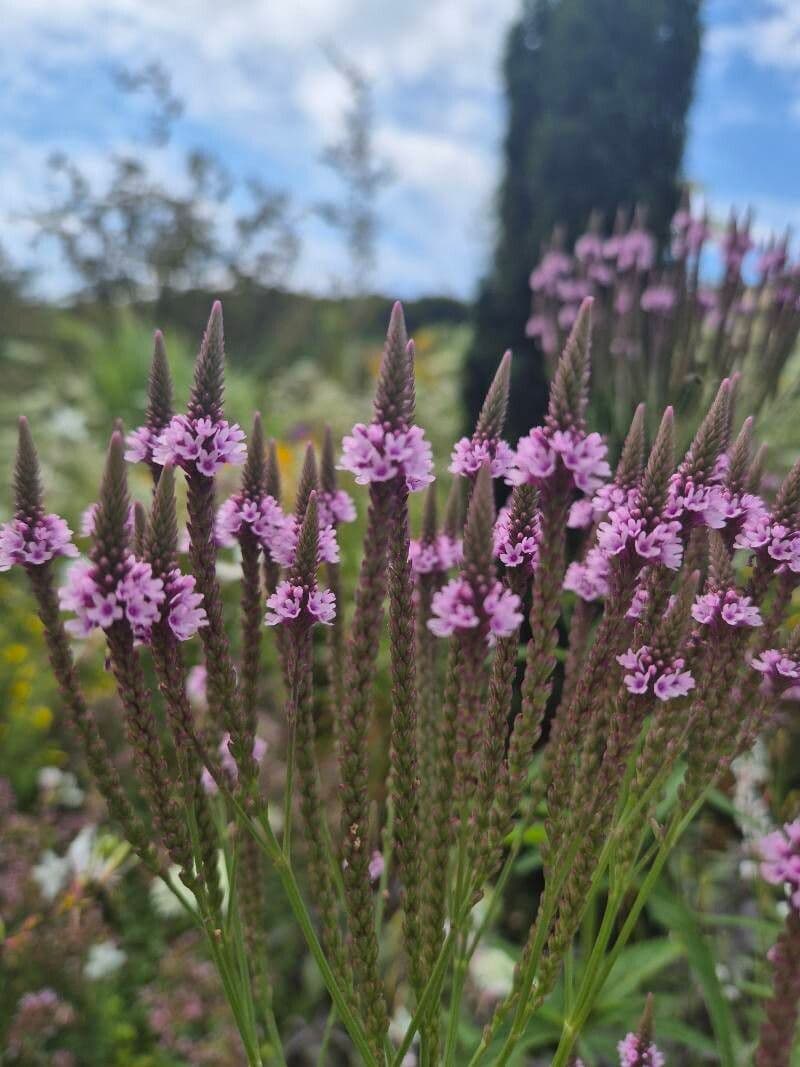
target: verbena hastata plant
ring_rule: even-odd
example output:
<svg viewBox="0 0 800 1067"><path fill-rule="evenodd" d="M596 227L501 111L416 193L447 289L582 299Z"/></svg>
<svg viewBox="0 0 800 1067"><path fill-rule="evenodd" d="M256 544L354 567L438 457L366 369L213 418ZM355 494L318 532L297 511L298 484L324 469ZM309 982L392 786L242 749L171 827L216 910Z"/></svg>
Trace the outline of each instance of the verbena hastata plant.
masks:
<svg viewBox="0 0 800 1067"><path fill-rule="evenodd" d="M249 440L223 416L223 317L215 304L199 354L187 413L175 415L164 347L157 334L146 424L128 437L127 459L148 464L154 485L150 508L131 511L122 434L112 435L86 559L74 562L59 592L57 557L77 554L64 521L46 512L33 442L22 418L15 472L16 515L1 534L2 568L18 563L30 579L54 673L99 789L141 862L173 889L204 933L251 1064L285 1061L272 1002L260 864L272 864L332 1000L332 1013L363 1063L400 1065L414 1049L420 1064L507 1064L555 987L590 899L603 905L596 937L584 950L552 1064L570 1064L596 998L631 934L672 849L734 757L750 746L782 689L800 674L800 639L780 632L800 567L800 464L793 469L770 507L758 495L761 460L752 455L750 419L734 438L733 385L725 379L684 457L675 465L673 413L668 407L648 455L640 406L612 472L603 438L587 429L591 300L583 302L555 371L547 418L512 448L501 438L510 382L510 355L503 358L472 437L456 444L450 467L456 485L443 527L436 521L431 450L414 419L414 353L399 305L392 312L372 418L345 437L338 466L368 490L360 571L352 603L344 604L336 526L354 517L352 500L337 484L335 452L327 438L320 470L309 448L292 511L283 510L274 450L266 450L258 417ZM492 925L527 824L544 813L543 886L509 994L498 1003L477 1047L464 1048L460 1029L469 961ZM105 636L142 794L135 805L124 792L76 675L70 642L96 630ZM274 641L285 691L286 789L281 820L274 817L259 779L256 727L265 638ZM386 813L375 826L368 750L376 668L386 615L392 681ZM332 699L339 768L338 816L323 790L314 731L324 682ZM241 554L241 657L235 662L217 572L217 548L234 543ZM372 887L382 867L381 885L398 887L404 937L389 999L381 933L387 897ZM208 712L201 722L189 701L183 643L194 638L204 650ZM661 1064L648 1016L619 1045L624 1065ZM178 475L186 481L190 568L180 569L175 492ZM776 955L777 999L796 995L799 953ZM227 464L244 465L240 490L217 509L216 475ZM409 540L409 496L427 491L421 537ZM561 615L570 623L565 672L555 687ZM590 528L572 563L567 549L569 524ZM508 504L495 515L496 483L511 486ZM147 663L158 680L158 695L147 689ZM313 656L315 642L325 640L328 659ZM409 1020L397 1038L389 1018ZM220 852L230 893L222 892Z"/></svg>
<svg viewBox="0 0 800 1067"><path fill-rule="evenodd" d="M757 249L749 218L732 215L726 229L715 240L708 217L693 214L687 196L672 220L670 245L660 250L640 211L628 222L623 211L618 214L611 237L603 236L601 216L595 215L569 255L558 230L530 276L532 311L526 328L553 364L575 320L582 298L594 296L593 357L596 384L591 405L601 423L622 437L632 406L645 400L656 413L670 402L694 418L705 399L702 387L740 370L745 376L744 389L752 413L776 393L783 368L794 349L800 327L800 267L789 258L788 237L771 240Z"/></svg>

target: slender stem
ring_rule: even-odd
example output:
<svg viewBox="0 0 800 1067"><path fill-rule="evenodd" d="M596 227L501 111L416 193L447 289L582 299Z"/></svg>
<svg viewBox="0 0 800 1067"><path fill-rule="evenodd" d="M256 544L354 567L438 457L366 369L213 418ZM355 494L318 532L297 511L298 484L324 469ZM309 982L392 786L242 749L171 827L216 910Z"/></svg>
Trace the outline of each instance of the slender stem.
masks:
<svg viewBox="0 0 800 1067"><path fill-rule="evenodd" d="M454 960L453 982L444 1062L446 1067L454 1066L457 1047L458 1033L461 1011L461 1001L468 971L468 959L466 951L467 935L462 935L459 939L459 951Z"/></svg>
<svg viewBox="0 0 800 1067"><path fill-rule="evenodd" d="M290 906L340 1017L363 1060L365 1067L379 1067L362 1023L353 1011L349 1001L329 963L316 934L310 914L305 904L289 860L285 856L269 822L266 803L258 796L251 797L257 806L257 818L253 819L243 807L238 797L232 793L223 775L215 775L215 781L221 793L234 809L241 823L272 862L279 877ZM203 756L203 744L196 735L190 735L190 740L199 753Z"/></svg>
<svg viewBox="0 0 800 1067"><path fill-rule="evenodd" d="M336 1009L335 1005L331 1005L326 1021L316 1062L316 1067L324 1067L329 1045L337 1015Z"/></svg>
<svg viewBox="0 0 800 1067"><path fill-rule="evenodd" d="M638 892L636 899L628 911L625 921L610 953L606 957L605 949L625 894L622 890L610 897L597 940L584 974L574 1013L570 1018L565 1019L561 1039L554 1058L551 1067L565 1067L577 1039L594 1003L596 997L606 980L611 969L624 948L674 846L701 806L705 795L705 790L683 817L676 815L662 842L658 853Z"/></svg>
<svg viewBox="0 0 800 1067"><path fill-rule="evenodd" d="M424 988L411 1021L407 1029L402 1042L391 1063L391 1067L402 1067L403 1061L424 1018L427 1014L432 1001L436 998L439 986L444 976L455 942L457 925L453 924L449 930L428 980Z"/></svg>
<svg viewBox="0 0 800 1067"><path fill-rule="evenodd" d="M285 792L284 801L282 851L287 863L291 858L291 841L293 798L293 787L295 760L296 738L296 719L297 707L295 701L295 715L290 720L288 730L288 737Z"/></svg>
<svg viewBox="0 0 800 1067"><path fill-rule="evenodd" d="M353 1012L348 998L340 986L317 937L310 915L302 898L293 870L275 838L266 816L262 814L257 824L264 833L256 833L249 818L246 824L273 863L280 879L292 910L340 1017L364 1061L366 1067L379 1067L363 1026Z"/></svg>

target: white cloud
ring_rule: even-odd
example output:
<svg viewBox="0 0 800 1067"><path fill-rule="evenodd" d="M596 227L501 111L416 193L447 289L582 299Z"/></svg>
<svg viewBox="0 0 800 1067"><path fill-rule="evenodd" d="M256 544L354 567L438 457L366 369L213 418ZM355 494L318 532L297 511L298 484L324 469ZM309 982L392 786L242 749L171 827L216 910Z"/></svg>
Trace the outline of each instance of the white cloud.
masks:
<svg viewBox="0 0 800 1067"><path fill-rule="evenodd" d="M98 166L130 131L117 130L116 101L102 84L101 66L159 59L169 68L192 127L209 140L221 135L255 160L262 176L313 200L331 191L331 179L319 165L320 150L337 128L346 100L342 83L323 58L323 45L333 43L374 78L377 120L376 143L395 168L396 186L386 197L387 229L377 284L392 284L407 294L423 289L421 259L436 272L437 285L446 284L444 262L459 264L453 288L467 294L481 265L480 219L494 185L496 147L501 125L499 66L503 33L520 6L518 0L410 0L395 7L363 0L234 0L214 6L206 0L27 0L4 11L0 58L5 93L35 120L38 108L63 113L64 138L80 166ZM0 159L0 210L13 212L16 199L40 190L42 160L51 148L63 147L61 136L24 142L20 135ZM90 107L97 128L82 141L79 131L70 132L72 100L59 96L63 73L85 72L80 112ZM313 232L300 278L317 278L316 261L330 261L332 247ZM21 240L19 226L11 236L5 222L0 236L17 246ZM390 210L403 209L403 219L389 218Z"/></svg>

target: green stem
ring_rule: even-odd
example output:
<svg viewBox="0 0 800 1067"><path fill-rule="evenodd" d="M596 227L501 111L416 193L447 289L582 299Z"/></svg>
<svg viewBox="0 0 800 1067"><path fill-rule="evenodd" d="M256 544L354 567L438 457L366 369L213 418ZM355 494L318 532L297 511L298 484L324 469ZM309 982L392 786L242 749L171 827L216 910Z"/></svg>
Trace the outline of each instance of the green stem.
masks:
<svg viewBox="0 0 800 1067"><path fill-rule="evenodd" d="M289 724L287 755L287 763L283 818L284 816L282 843L282 853L288 863L291 858L291 832L292 826L293 792L296 740L296 720L294 715ZM295 700L295 716L297 713L297 705Z"/></svg>
<svg viewBox="0 0 800 1067"><path fill-rule="evenodd" d="M616 893L609 899L600 932L584 974L574 1014L564 1021L561 1038L551 1067L566 1067L574 1045L590 1013L597 995L602 988L613 966L624 948L674 846L703 803L704 792L695 802L683 817L676 816L664 837L652 866L642 884L610 953L606 957L605 949L625 895L624 890Z"/></svg>
<svg viewBox="0 0 800 1067"><path fill-rule="evenodd" d="M460 938L460 949L454 960L453 979L448 1028L444 1061L445 1067L452 1067L455 1063L455 1059L461 1010L461 1003L469 963L466 951L466 934Z"/></svg>
<svg viewBox="0 0 800 1067"><path fill-rule="evenodd" d="M348 999L341 987L326 957L315 931L310 915L302 898L293 870L274 836L266 815L261 815L258 824L264 834L254 833L256 839L273 863L280 879L291 908L336 1008L337 1012L367 1067L378 1067L369 1040L362 1024L353 1012ZM252 833L252 824L248 818L247 823Z"/></svg>
<svg viewBox="0 0 800 1067"><path fill-rule="evenodd" d="M446 937L430 976L420 997L411 1021L404 1036L403 1040L392 1061L391 1067L401 1067L403 1061L424 1018L428 1012L432 1001L436 998L448 964L450 956L455 945L457 926L454 922Z"/></svg>
<svg viewBox="0 0 800 1067"><path fill-rule="evenodd" d="M316 1067L324 1067L329 1045L337 1015L335 1005L331 1005L326 1021L316 1062Z"/></svg>

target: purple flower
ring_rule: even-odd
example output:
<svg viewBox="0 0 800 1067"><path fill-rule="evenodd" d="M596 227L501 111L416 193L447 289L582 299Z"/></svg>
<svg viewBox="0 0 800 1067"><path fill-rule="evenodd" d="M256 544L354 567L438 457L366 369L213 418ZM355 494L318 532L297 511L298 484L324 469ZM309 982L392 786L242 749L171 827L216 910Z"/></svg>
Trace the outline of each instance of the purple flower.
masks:
<svg viewBox="0 0 800 1067"><path fill-rule="evenodd" d="M320 590L315 586L310 588L302 583L285 580L280 582L276 590L267 600L267 613L265 619L267 625L294 624L307 626L319 622L327 625L332 623L335 616L336 602L334 593L329 589Z"/></svg>
<svg viewBox="0 0 800 1067"><path fill-rule="evenodd" d="M629 692L638 695L652 691L659 700L665 701L686 695L695 685L694 679L689 671L684 670L685 662L680 656L667 664L662 660L655 660L648 646L643 645L636 651L630 648L624 653L616 657L618 663L629 672L623 679L625 685Z"/></svg>
<svg viewBox="0 0 800 1067"><path fill-rule="evenodd" d="M794 530L780 523L772 523L765 512L754 508L752 512L745 517L741 528L734 542L734 547L748 549L756 552L763 561L773 560L775 572L779 574L789 571L796 574L800 572L800 531Z"/></svg>
<svg viewBox="0 0 800 1067"><path fill-rule="evenodd" d="M580 304L565 304L559 310L557 316L558 326L565 331L569 331L577 319L580 308Z"/></svg>
<svg viewBox="0 0 800 1067"><path fill-rule="evenodd" d="M584 561L571 563L567 569L562 588L573 592L583 600L590 602L601 599L607 595L609 590L608 580L609 574L609 565L608 556L601 550L595 547L588 552Z"/></svg>
<svg viewBox="0 0 800 1067"><path fill-rule="evenodd" d="M504 440L497 438L482 438L474 436L472 438L464 437L459 440L454 447L449 468L450 472L474 479L484 464L488 463L492 478L505 477L514 461L514 452Z"/></svg>
<svg viewBox="0 0 800 1067"><path fill-rule="evenodd" d="M187 675L186 682L186 689L187 695L191 701L201 707L205 707L207 702L207 669L205 664L199 664L190 668Z"/></svg>
<svg viewBox="0 0 800 1067"><path fill-rule="evenodd" d="M785 886L788 891L792 905L796 909L800 910L800 819L791 823L787 823L780 829L764 836L757 842L756 849L762 861L760 869L762 877L770 884Z"/></svg>
<svg viewBox="0 0 800 1067"><path fill-rule="evenodd" d="M278 503L272 496L265 494L257 499L248 498L236 493L222 504L217 513L215 525L215 536L218 544L224 547L231 547L238 539L243 527L248 527L265 549L270 550L274 540L286 522L286 516Z"/></svg>
<svg viewBox="0 0 800 1067"><path fill-rule="evenodd" d="M752 659L751 667L764 675L767 683L774 688L785 688L790 685L797 684L797 679L800 679L800 663L791 654L779 649L768 649Z"/></svg>
<svg viewBox="0 0 800 1067"><path fill-rule="evenodd" d="M603 252L603 239L599 234L592 232L587 232L580 236L575 243L574 250L576 259L581 263L590 263L602 258Z"/></svg>
<svg viewBox="0 0 800 1067"><path fill-rule="evenodd" d="M330 526L335 527L341 523L350 523L356 520L356 509L352 497L344 490L339 489L334 491L320 491L317 496L317 504L321 527Z"/></svg>
<svg viewBox="0 0 800 1067"><path fill-rule="evenodd" d="M655 258L655 241L652 235L643 229L632 229L619 240L617 259L618 270L625 271L633 269L639 272L647 272L652 268Z"/></svg>
<svg viewBox="0 0 800 1067"><path fill-rule="evenodd" d="M140 462L154 462L153 455L157 437L149 427L144 425L129 432L126 437L126 450L124 456L126 460L133 463Z"/></svg>
<svg viewBox="0 0 800 1067"><path fill-rule="evenodd" d="M55 514L46 514L38 517L32 524L18 517L0 527L0 571L6 571L15 565L30 566L43 564L56 557L77 557L78 551L71 540L72 532L64 519Z"/></svg>
<svg viewBox="0 0 800 1067"><path fill-rule="evenodd" d="M282 524L276 529L269 548L273 560L282 566L289 567L293 565L300 532L301 523L295 515L286 516ZM335 528L331 525L323 525L319 514L318 557L318 562L337 563L340 557L339 547Z"/></svg>
<svg viewBox="0 0 800 1067"><path fill-rule="evenodd" d="M461 540L452 538L444 533L440 533L433 541L424 539L411 539L409 546L409 557L414 575L438 573L443 573L451 569L460 563L463 557L463 548Z"/></svg>
<svg viewBox="0 0 800 1067"><path fill-rule="evenodd" d="M552 354L556 351L558 344L558 336L554 323L548 316L541 314L534 314L528 319L525 329L526 336L533 339L538 338L545 354Z"/></svg>
<svg viewBox="0 0 800 1067"><path fill-rule="evenodd" d="M714 483L709 484L699 483L679 471L674 474L670 480L667 503L664 510L664 518L679 520L686 526L704 525L713 529L724 529L727 521L728 492L721 486Z"/></svg>
<svg viewBox="0 0 800 1067"><path fill-rule="evenodd" d="M176 415L158 436L152 448L152 462L161 465L178 465L188 472L194 470L207 477L213 477L225 464L238 465L243 463L246 455L244 431L236 424L230 424L224 419L213 422L208 418L194 418L184 415Z"/></svg>
<svg viewBox="0 0 800 1067"><path fill-rule="evenodd" d="M231 733L225 732L220 743L218 750L221 768L225 776L230 782L231 786L235 785L238 780L238 767L235 759L230 750ZM204 766L201 776L202 786L207 794L212 795L218 793L218 786L208 768ZM262 763L267 750L267 742L261 738L257 737L253 741L252 758L258 765Z"/></svg>
<svg viewBox="0 0 800 1067"><path fill-rule="evenodd" d="M380 881L385 868L385 863L383 855L380 851L376 850L372 852L368 867L370 881L374 884Z"/></svg>
<svg viewBox="0 0 800 1067"><path fill-rule="evenodd" d="M664 1067L666 1061L664 1056L654 1043L645 1043L636 1033L629 1033L626 1038L619 1042L617 1047L620 1058L620 1067Z"/></svg>
<svg viewBox="0 0 800 1067"><path fill-rule="evenodd" d="M635 590L629 607L626 613L626 618L633 620L640 619L649 601L649 593L647 589L644 585L640 584Z"/></svg>
<svg viewBox="0 0 800 1067"><path fill-rule="evenodd" d="M512 568L523 567L527 573L532 574L535 570L538 563L539 551L540 524L538 515L523 529L513 530L511 524L511 508L503 507L498 515L493 532L494 554L506 567Z"/></svg>
<svg viewBox="0 0 800 1067"><path fill-rule="evenodd" d="M427 621L428 628L439 637L472 631L483 632L490 647L495 644L497 638L511 636L524 619L519 609L521 602L519 597L506 588L498 581L491 583L487 591L480 596L463 576L452 580L435 594L432 601L432 618Z"/></svg>
<svg viewBox="0 0 800 1067"><path fill-rule="evenodd" d="M691 610L692 617L703 625L717 625L721 622L735 628L748 626L753 627L761 626L763 621L758 608L752 604L751 598L743 595L732 589L724 591L705 593L697 598Z"/></svg>
<svg viewBox="0 0 800 1067"><path fill-rule="evenodd" d="M684 552L681 537L681 523L674 519L668 519L645 517L640 506L638 492L631 492L628 502L613 509L605 522L601 523L598 529L598 547L609 556L625 554L630 558L638 557L648 563L659 562L671 570L678 570Z"/></svg>
<svg viewBox="0 0 800 1067"><path fill-rule="evenodd" d="M586 529L590 527L594 520L594 511L592 499L587 498L583 498L573 502L570 509L567 522L568 528L579 529Z"/></svg>
<svg viewBox="0 0 800 1067"><path fill-rule="evenodd" d="M581 499L574 502L570 510L567 525L571 528L585 529L597 522L615 508L627 503L634 507L637 500L635 490L627 489L614 482L610 482L600 486L594 496L590 499Z"/></svg>
<svg viewBox="0 0 800 1067"><path fill-rule="evenodd" d="M366 485L375 482L388 481L398 477L404 478L409 491L418 491L433 481L431 447L420 427L412 426L404 430L388 430L376 423L355 425L351 434L343 438L343 452L338 468L353 473L357 484Z"/></svg>
<svg viewBox="0 0 800 1067"><path fill-rule="evenodd" d="M187 640L196 634L199 629L208 625L208 619L203 604L203 596L195 590L196 583L193 575L183 575L176 566L169 574L166 584L167 620L172 631L181 642Z"/></svg>
<svg viewBox="0 0 800 1067"><path fill-rule="evenodd" d="M665 284L648 286L643 292L640 301L641 309L647 313L660 314L666 314L674 309L676 302L676 294L673 287Z"/></svg>
<svg viewBox="0 0 800 1067"><path fill-rule="evenodd" d="M533 292L544 291L551 294L557 281L563 276L570 272L572 265L570 257L560 250L551 250L545 253L540 262L530 275L529 284Z"/></svg>
<svg viewBox="0 0 800 1067"><path fill-rule="evenodd" d="M576 488L586 493L594 493L611 474L607 458L607 446L598 433L586 434L576 430L551 430L547 427L536 427L518 442L513 464L506 478L507 483L512 485L529 484L540 484L550 478L555 472L559 461L570 474Z"/></svg>
<svg viewBox="0 0 800 1067"><path fill-rule="evenodd" d="M137 641L149 643L153 625L162 618L162 611L174 635L182 641L194 635L207 621L200 594L195 592L195 579L184 575L176 568L169 575L166 585L162 579L154 576L150 564L129 554L124 562L122 575L113 587L100 586L96 576L96 568L88 561L79 561L70 568L65 585L58 591L61 610L74 612L76 618L67 622L66 629L77 636L86 637L94 628L106 629L124 618L130 625Z"/></svg>

